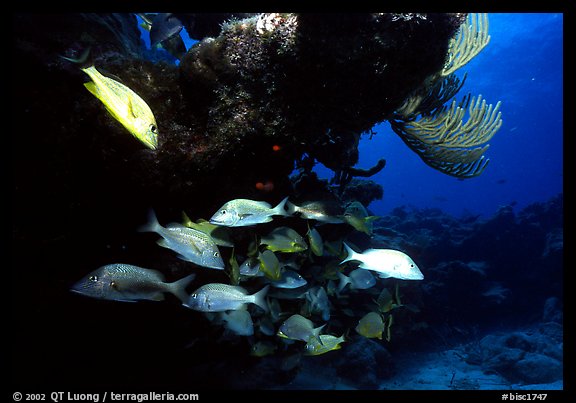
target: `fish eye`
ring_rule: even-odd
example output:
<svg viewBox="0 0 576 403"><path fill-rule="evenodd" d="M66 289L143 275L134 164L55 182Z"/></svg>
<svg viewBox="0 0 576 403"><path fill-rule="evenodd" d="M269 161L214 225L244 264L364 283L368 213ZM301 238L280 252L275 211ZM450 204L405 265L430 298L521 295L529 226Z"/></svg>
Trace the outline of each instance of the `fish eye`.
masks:
<svg viewBox="0 0 576 403"><path fill-rule="evenodd" d="M157 131L158 131L156 126L154 124L150 124L149 129L152 133L157 133Z"/></svg>
<svg viewBox="0 0 576 403"><path fill-rule="evenodd" d="M97 282L98 280L98 276L94 275L92 276L91 276L87 279L89 279L89 281L93 282Z"/></svg>
<svg viewBox="0 0 576 403"><path fill-rule="evenodd" d="M219 253L218 252L214 252L213 256L215 257L219 257Z"/></svg>
<svg viewBox="0 0 576 403"><path fill-rule="evenodd" d="M228 212L225 210L221 210L220 214L221 213L223 215L224 215Z"/></svg>

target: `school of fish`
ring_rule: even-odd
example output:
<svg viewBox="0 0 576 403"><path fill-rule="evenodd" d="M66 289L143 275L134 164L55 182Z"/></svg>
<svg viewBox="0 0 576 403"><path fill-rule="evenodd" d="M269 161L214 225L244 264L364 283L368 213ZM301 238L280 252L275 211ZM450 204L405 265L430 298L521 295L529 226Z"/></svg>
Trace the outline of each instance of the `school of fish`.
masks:
<svg viewBox="0 0 576 403"><path fill-rule="evenodd" d="M358 232L370 238L374 217L357 201L339 209L331 203L316 201L294 204L286 197L274 207L267 202L244 199L237 199L226 202L207 220L199 219L194 223L184 211L181 222L161 225L154 211L150 210L148 220L137 230L158 234L157 244L169 250L176 257L190 263L190 273L170 283L159 270L122 263L112 263L93 270L71 287L71 291L93 298L126 302L165 300L165 294L173 294L184 307L207 317L212 326L220 326L226 334L249 338L251 356L262 357L277 353L291 344L301 343L301 355L315 356L338 350L353 332L363 337L391 341L395 310L405 306L400 300L400 288L406 280L422 280L424 276L414 261L404 252L392 249L368 249L358 252L348 234ZM199 269L214 275L214 281L190 287ZM352 299L365 294L373 303L355 305ZM344 236L338 236L333 226L348 226Z"/></svg>

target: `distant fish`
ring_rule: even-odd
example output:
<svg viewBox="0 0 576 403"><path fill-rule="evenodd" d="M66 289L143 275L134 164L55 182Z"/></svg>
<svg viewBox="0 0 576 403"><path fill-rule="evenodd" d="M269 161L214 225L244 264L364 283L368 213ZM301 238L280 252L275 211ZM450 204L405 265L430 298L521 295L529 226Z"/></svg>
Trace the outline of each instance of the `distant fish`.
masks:
<svg viewBox="0 0 576 403"><path fill-rule="evenodd" d="M151 20L150 37L151 46L155 46L179 34L183 30L183 25L181 21L171 13L159 13Z"/></svg>
<svg viewBox="0 0 576 403"><path fill-rule="evenodd" d="M248 257L239 267L239 271L240 275L247 276L251 277L264 276L264 273L260 269L260 262L258 258L252 257Z"/></svg>
<svg viewBox="0 0 576 403"><path fill-rule="evenodd" d="M252 319L249 312L245 310L233 310L235 311L223 312L220 314L222 319L225 323L225 328L240 336L252 336L254 333L254 327Z"/></svg>
<svg viewBox="0 0 576 403"><path fill-rule="evenodd" d="M381 315L375 312L370 312L360 319L355 329L357 333L365 337L370 338L375 338L382 339L382 335L385 329L385 325Z"/></svg>
<svg viewBox="0 0 576 403"><path fill-rule="evenodd" d="M305 296L307 303L307 310L311 313L316 313L320 314L323 320L328 321L330 318L330 305L326 290L321 286L311 287L305 294Z"/></svg>
<svg viewBox="0 0 576 403"><path fill-rule="evenodd" d="M366 233L368 235L372 235L373 231L373 222L381 217L377 216L370 216L368 212L364 206L358 201L354 201L347 206L345 211L341 218L346 222L353 227L358 231Z"/></svg>
<svg viewBox="0 0 576 403"><path fill-rule="evenodd" d="M281 276L281 267L280 262L277 257L272 251L268 250L264 250L263 252L259 253L258 257L259 263L260 261L259 269L266 277L272 280L280 280Z"/></svg>
<svg viewBox="0 0 576 403"><path fill-rule="evenodd" d="M127 86L119 82L103 75L93 66L81 69L93 80L84 84L87 89L91 93L102 102L110 114L119 122L135 137L149 148L156 149L158 145L158 129L155 118L150 108L142 98Z"/></svg>
<svg viewBox="0 0 576 403"><path fill-rule="evenodd" d="M277 288L293 289L302 287L307 284L307 280L302 277L301 275L294 271L286 269L283 269L281 273L280 279L268 282L274 287Z"/></svg>
<svg viewBox="0 0 576 403"><path fill-rule="evenodd" d="M183 305L189 308L204 312L223 312L229 310L238 310L244 308L246 304L256 304L266 311L267 305L264 298L268 290L269 286L265 286L262 290L252 295L248 294L247 290L242 287L219 283L211 283L202 286L192 293L189 298L188 302Z"/></svg>
<svg viewBox="0 0 576 403"><path fill-rule="evenodd" d="M164 238L157 243L161 246L172 250L178 253L180 258L204 267L220 270L224 270L224 264L217 246L213 239L205 233L179 224L171 224L166 227L162 227L159 223L153 210L149 210L149 222L138 230L142 232L155 232Z"/></svg>
<svg viewBox="0 0 576 403"><path fill-rule="evenodd" d="M296 205L290 202L287 203L287 210L290 214L297 215L304 219L315 220L324 223L340 224L344 222L340 216L343 210L338 202L334 201L309 201L299 204L301 205Z"/></svg>
<svg viewBox="0 0 576 403"><path fill-rule="evenodd" d="M233 285L239 285L241 278L240 270L238 262L236 258L234 249L233 248L229 261L230 265L230 269L227 272L230 278L230 283Z"/></svg>
<svg viewBox="0 0 576 403"><path fill-rule="evenodd" d="M357 269L350 272L349 277L338 271L338 276L340 280L338 287L338 292L340 292L349 284L352 289L358 289L362 290L370 288L376 284L376 280L369 270Z"/></svg>
<svg viewBox="0 0 576 403"><path fill-rule="evenodd" d="M236 199L226 203L213 215L209 221L213 224L233 227L250 226L258 224L265 223L272 221L274 215L285 216L289 216L284 207L289 197L285 197L276 207L272 208L270 204L262 201L257 201L246 199Z"/></svg>
<svg viewBox="0 0 576 403"><path fill-rule="evenodd" d="M376 301L378 308L381 313L387 313L399 307L404 306L401 302L400 297L398 284L396 282L394 296L387 288L383 288L378 297Z"/></svg>
<svg viewBox="0 0 576 403"><path fill-rule="evenodd" d="M144 21L139 25L144 29L149 31L151 47L162 48L169 52L173 56L178 59L181 59L186 52L186 47L183 38L179 34L183 27L179 20L175 16L170 13L154 14L148 14L136 13ZM153 31L152 29L155 22L156 25Z"/></svg>
<svg viewBox="0 0 576 403"><path fill-rule="evenodd" d="M341 343L345 341L344 335L338 337L331 335L319 335L319 338L310 338L307 344L306 342L304 355L313 356L324 354L330 351L337 350L341 348Z"/></svg>
<svg viewBox="0 0 576 403"><path fill-rule="evenodd" d="M309 242L311 251L314 255L319 256L323 256L324 251L324 247L322 238L319 232L313 227L309 227L307 235Z"/></svg>
<svg viewBox="0 0 576 403"><path fill-rule="evenodd" d="M366 250L362 253L357 253L345 243L343 243L346 249L348 254L347 258L340 262L340 264L353 260L361 261L360 268L377 272L381 278L389 278L391 277L404 280L422 280L424 277L418 267L410 257L401 251L390 249L370 249Z"/></svg>
<svg viewBox="0 0 576 403"><path fill-rule="evenodd" d="M194 273L172 283L166 283L163 274L157 271L123 263L115 263L103 266L92 272L72 286L71 291L94 298L119 301L132 302L139 300L150 300L159 301L164 299L163 293L170 292L184 302L188 301L188 295L184 289L196 278Z"/></svg>
<svg viewBox="0 0 576 403"><path fill-rule="evenodd" d="M266 248L274 252L295 253L305 251L308 247L303 237L296 231L288 227L277 227L268 234L261 237L260 243L266 246Z"/></svg>
<svg viewBox="0 0 576 403"><path fill-rule="evenodd" d="M277 345L270 341L265 340L263 341L259 341L251 346L250 355L257 357L262 357L267 356L273 354L277 349Z"/></svg>
<svg viewBox="0 0 576 403"><path fill-rule="evenodd" d="M325 325L315 328L312 321L298 314L294 314L287 319L279 328L277 335L284 338L294 340L299 340L307 342L313 337L318 338L320 332L324 327Z"/></svg>
<svg viewBox="0 0 576 403"><path fill-rule="evenodd" d="M200 219L195 223L189 218L185 212L182 213L183 221L183 225L190 228L203 232L211 237L218 246L233 247L234 245L228 233L228 229L224 227L212 224L206 220Z"/></svg>
<svg viewBox="0 0 576 403"><path fill-rule="evenodd" d="M385 327L386 335L385 337L386 341L390 342L391 338L391 329L393 322L393 316L391 313L387 318L385 323Z"/></svg>

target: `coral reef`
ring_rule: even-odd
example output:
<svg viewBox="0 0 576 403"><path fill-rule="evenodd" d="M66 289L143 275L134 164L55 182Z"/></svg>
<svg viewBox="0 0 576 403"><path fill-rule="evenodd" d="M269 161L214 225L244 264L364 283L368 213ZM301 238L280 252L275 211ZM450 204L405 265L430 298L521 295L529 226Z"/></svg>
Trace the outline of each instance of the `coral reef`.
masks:
<svg viewBox="0 0 576 403"><path fill-rule="evenodd" d="M337 374L344 380L360 389L377 389L380 382L394 375L394 364L391 355L382 344L370 339L364 338L360 338L351 343L350 347L345 350L344 354L339 355L334 357L332 365L337 369Z"/></svg>
<svg viewBox="0 0 576 403"><path fill-rule="evenodd" d="M524 385L552 383L563 379L563 333L561 319L562 308L557 306L554 315L550 315L550 304L548 299L544 307L543 322L521 330L493 333L485 336L477 342L468 344L464 348L464 353L467 362L480 365L485 373L497 373L501 375L511 383Z"/></svg>
<svg viewBox="0 0 576 403"><path fill-rule="evenodd" d="M486 326L499 326L506 322L510 325L540 319L540 311L533 308L542 306L551 297L561 298L563 294L562 279L563 262L562 258L563 198L561 194L545 203L535 203L516 213L512 206L503 206L494 216L484 220L476 216L465 217L457 219L436 209L415 210L406 206L395 209L392 214L375 221L373 245L406 250L415 260L423 265L426 280L419 293L413 293L412 298L419 298L420 313L413 318L417 322L421 319L431 326L435 323L439 327L452 324L473 326L478 325L478 318L482 318ZM549 311L553 312L554 303L551 299Z"/></svg>
<svg viewBox="0 0 576 403"><path fill-rule="evenodd" d="M14 196L25 226L34 226L29 201L44 196L47 210L56 212L48 218L54 236L62 236L67 230L55 217L68 214L93 217L99 233L119 216L131 224L151 204L170 213L190 207L201 216L234 196L279 198L290 190L288 175L304 152L333 169L351 168L357 161L357 144L361 134L388 117L428 77L442 70L450 40L466 17L462 14L268 14L255 15L242 19L246 15L178 15L192 35L202 40L181 59L180 65L147 61L134 14L75 14L57 15L19 14L14 16L14 82L19 82L14 101L13 151L21 157L14 161L19 185ZM117 77L150 104L159 125L159 149L155 152L144 151L81 85L87 79L77 66L59 56L76 57L89 46L92 61L101 71ZM271 182L273 190L265 195L254 185ZM41 173L31 171L28 166L41 166ZM196 197L201 192L212 197ZM220 26L223 19L233 18Z"/></svg>

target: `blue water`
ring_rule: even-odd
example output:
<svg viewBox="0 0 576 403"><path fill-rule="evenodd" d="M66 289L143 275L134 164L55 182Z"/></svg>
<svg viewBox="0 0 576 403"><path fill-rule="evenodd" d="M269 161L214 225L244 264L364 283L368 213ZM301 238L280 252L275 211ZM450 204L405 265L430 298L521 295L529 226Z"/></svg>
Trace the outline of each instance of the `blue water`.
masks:
<svg viewBox="0 0 576 403"><path fill-rule="evenodd" d="M485 155L490 161L488 168L477 178L460 180L437 171L426 165L391 129L387 121L373 127L375 134L370 140L368 135L363 135L359 147L360 158L357 166L364 168L372 166L381 158L386 158L387 166L371 179L384 186L384 198L373 202L369 207L375 215L385 215L398 206L408 205L420 208L438 208L456 216L471 214L491 217L501 206L512 205L520 209L534 202L545 201L563 191L563 134L562 130L563 96L563 14L509 13L489 13L489 32L491 39L487 47L466 65L457 71L459 78L468 73L467 81L455 98L460 101L467 93L483 96L487 103L495 105L500 100L503 123L501 128L490 142L490 147ZM315 170L321 178L332 179L333 172L317 163ZM197 41L190 38L184 28L181 34L188 49ZM150 46L148 33L141 28L146 47Z"/></svg>
<svg viewBox="0 0 576 403"><path fill-rule="evenodd" d="M384 186L384 199L371 203L370 208L375 214L385 214L399 205L412 205L416 207L435 207L457 216L466 213L491 216L502 206L514 203L517 209L532 203L546 200L563 190L563 136L562 132L563 90L562 52L563 14L489 14L491 40L487 47L469 63L457 71L459 77L468 72L466 83L456 96L459 101L468 91L473 95L481 94L491 105L501 101L503 125L491 141L486 156L491 160L486 170L478 177L462 181L429 168L391 129L387 121L374 127L377 134L370 141L368 136L363 136L359 146L360 158L358 166L365 168L374 165L379 158L387 159L387 167L371 178ZM331 178L333 172L318 166L317 171L322 177Z"/></svg>

